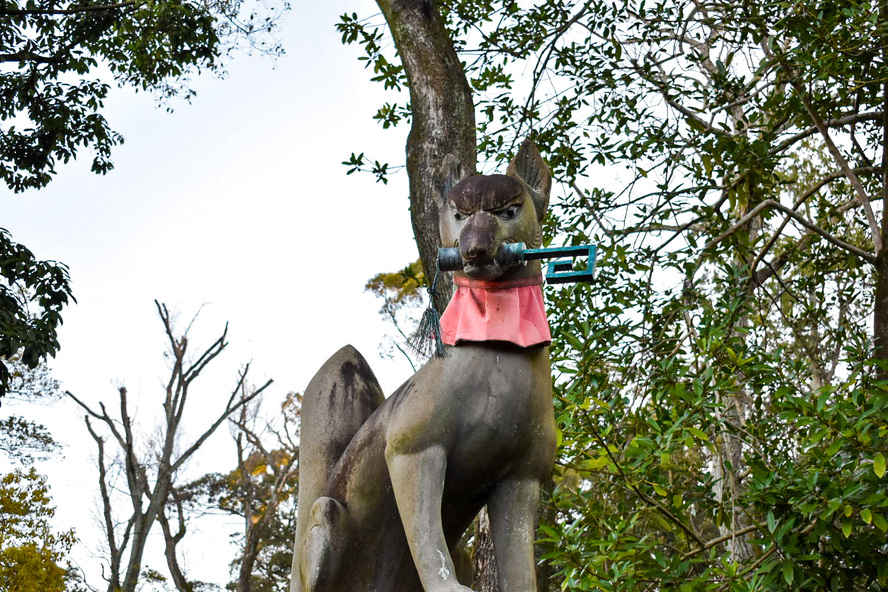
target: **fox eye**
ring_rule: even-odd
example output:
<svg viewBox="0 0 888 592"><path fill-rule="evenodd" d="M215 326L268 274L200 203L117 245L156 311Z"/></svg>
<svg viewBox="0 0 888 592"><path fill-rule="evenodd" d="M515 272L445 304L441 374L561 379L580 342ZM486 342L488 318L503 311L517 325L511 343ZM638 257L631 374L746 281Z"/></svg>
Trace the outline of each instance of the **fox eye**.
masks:
<svg viewBox="0 0 888 592"><path fill-rule="evenodd" d="M520 205L512 205L496 213L497 216L503 219L513 219L517 214L520 208Z"/></svg>
<svg viewBox="0 0 888 592"><path fill-rule="evenodd" d="M454 210L453 212L453 216L455 220L460 221L466 216L458 210Z"/></svg>

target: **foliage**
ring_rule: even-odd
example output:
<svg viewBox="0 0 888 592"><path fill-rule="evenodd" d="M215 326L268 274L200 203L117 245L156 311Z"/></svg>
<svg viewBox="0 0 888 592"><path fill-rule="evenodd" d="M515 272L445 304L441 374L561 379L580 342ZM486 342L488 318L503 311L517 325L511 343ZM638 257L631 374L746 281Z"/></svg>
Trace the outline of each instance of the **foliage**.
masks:
<svg viewBox="0 0 888 592"><path fill-rule="evenodd" d="M93 152L92 171L106 174L113 166L110 149L124 139L111 129L101 112L110 86L98 76L100 69L109 69L118 84L156 93L163 99L194 94L188 87L189 76L203 70L222 74L222 54L245 42L261 51L279 55L281 48L270 36L281 13L289 5L271 6L219 1L164 0L160 1L132 0L96 4L69 0L63 2L6 0L0 6L0 34L4 51L0 55L0 121L6 123L0 131L0 179L15 192L47 186L56 170L56 163L72 160L80 149L87 148Z"/></svg>
<svg viewBox="0 0 888 592"><path fill-rule="evenodd" d="M296 523L296 503L298 487L297 463L299 455L298 439L302 396L292 392L286 397L277 413L258 430L260 403L242 408L239 417L231 421L232 433L237 449L237 463L234 470L226 474L210 473L183 487L179 493L192 512L212 508L243 519L243 528L231 536L239 546L238 556L230 563L235 579L226 588L240 592L286 592L289 588Z"/></svg>
<svg viewBox="0 0 888 592"><path fill-rule="evenodd" d="M379 312L394 328L397 335L387 337L380 349L383 354L391 358L395 349L405 356L412 366L413 362L407 352L410 348L406 347L412 327L418 323L419 316L418 312L426 302L423 287L426 282L421 260L417 260L398 272L382 272L372 277L365 285L365 290L382 299L383 303Z"/></svg>
<svg viewBox="0 0 888 592"><path fill-rule="evenodd" d="M57 331L62 322L61 310L72 298L67 267L63 264L51 261L40 261L23 245L13 242L9 233L0 227L0 397L5 395L9 387L11 377L7 361L15 356L26 369L34 369L49 356L54 356L58 350ZM33 312L29 306L37 308Z"/></svg>
<svg viewBox="0 0 888 592"><path fill-rule="evenodd" d="M32 463L37 456L45 456L57 448L58 444L46 428L41 425L18 416L11 416L0 420L0 450L10 458L23 463Z"/></svg>
<svg viewBox="0 0 888 592"><path fill-rule="evenodd" d="M56 510L52 506L46 482L32 466L27 472L19 470L3 475L0 481L0 588L6 592L64 592L68 583L76 580L71 568L63 563L76 540L73 530L60 533L53 532L50 522Z"/></svg>
<svg viewBox="0 0 888 592"><path fill-rule="evenodd" d="M594 308L579 319L567 319L568 306L583 306L583 294L559 294L555 323L555 359L560 375L556 390L559 425L563 427L562 462L554 501L560 518L544 529L548 555L568 589L643 589L655 582L664 589L700 590L717 589L881 589L886 583L884 500L881 460L886 450L886 385L874 384L866 364L854 363L848 378L810 392L808 364L785 361L786 350L752 346L756 331L733 334L712 309L702 317L697 336L682 347L680 326L663 313L651 315L649 338L657 341L656 350L638 361L631 334L643 328L612 313L599 316ZM719 439L736 438L743 442L744 488L735 502L749 526L734 529L731 509L719 495L712 464L721 461ZM746 562L737 561L726 551L722 525L730 532L752 532L753 557ZM749 410L740 426L726 417L725 409L740 397L749 399ZM619 306L611 299L605 309Z"/></svg>
<svg viewBox="0 0 888 592"><path fill-rule="evenodd" d="M386 306L398 308L402 306L422 304L422 287L425 281L421 263L417 260L398 272L383 272L376 275L367 282L364 289L383 299Z"/></svg>
<svg viewBox="0 0 888 592"><path fill-rule="evenodd" d="M596 284L548 291L557 411L562 443L553 497L558 519L542 528L543 543L556 572L553 590L876 590L888 587L884 478L888 413L884 407L888 327L884 322L888 279L888 222L884 197L888 13L877 3L705 3L681 0L651 2L446 0L439 3L476 95L479 155L487 171L502 165L523 138L532 132L561 185L546 224L550 241L600 245ZM396 91L406 83L379 22L346 14L339 24L345 42L361 44L375 79ZM406 105L385 104L377 116L385 128L405 120Z"/></svg>
<svg viewBox="0 0 888 592"><path fill-rule="evenodd" d="M47 457L59 449L60 445L43 425L19 415L10 415L0 421L0 450L9 460L22 464L32 464L35 459ZM7 363L10 373L10 381L6 402L13 403L52 404L62 396L57 381L52 378L45 364L40 364L32 370L22 363L20 355L16 354Z"/></svg>

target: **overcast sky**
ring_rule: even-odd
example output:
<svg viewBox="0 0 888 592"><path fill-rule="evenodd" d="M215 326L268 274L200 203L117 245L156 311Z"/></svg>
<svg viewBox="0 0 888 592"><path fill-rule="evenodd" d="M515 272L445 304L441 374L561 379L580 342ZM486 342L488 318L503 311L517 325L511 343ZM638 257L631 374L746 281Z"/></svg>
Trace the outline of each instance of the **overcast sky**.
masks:
<svg viewBox="0 0 888 592"><path fill-rule="evenodd" d="M77 304L65 309L60 353L50 366L62 386L92 404L114 401L117 387L124 384L137 399L139 419L149 423L159 406L166 367L163 332L152 302L157 299L178 310L184 324L204 305L190 342L196 347L210 342L229 321L230 348L196 389L190 433L197 432L232 385L241 364L252 360L255 383L273 377L269 403L279 401L287 391L302 391L316 369L338 348L350 342L366 355L388 393L412 372L405 359L384 360L377 353L387 327L377 313L380 302L362 290L366 280L377 272L398 270L417 257L409 220L406 174L396 175L384 186L368 175L347 175L342 163L354 150L394 163L402 163L407 130L384 130L371 118L384 96L357 59L358 48L342 46L334 27L341 12L371 15L379 11L372 0L349 1L296 3L279 33L288 53L274 64L266 58L235 56L223 81L205 75L193 81L198 94L191 105L176 102L172 115L157 107L150 96L119 89L111 93L105 113L110 125L127 139L112 155L117 168L105 177L89 173L89 157L60 168L49 188L18 195L0 189L0 225L41 258L63 261L70 267ZM98 586L100 530L95 525L96 483L92 442L73 403L64 401L37 414L66 445L63 459L40 464L39 469L49 475L60 527L75 526L83 542L75 557ZM227 564L234 555L216 524L194 532L185 563L192 578L224 584L229 579ZM234 467L226 428L189 469L194 474ZM155 555L146 564L165 572L163 559ZM0 416L27 409L4 404Z"/></svg>

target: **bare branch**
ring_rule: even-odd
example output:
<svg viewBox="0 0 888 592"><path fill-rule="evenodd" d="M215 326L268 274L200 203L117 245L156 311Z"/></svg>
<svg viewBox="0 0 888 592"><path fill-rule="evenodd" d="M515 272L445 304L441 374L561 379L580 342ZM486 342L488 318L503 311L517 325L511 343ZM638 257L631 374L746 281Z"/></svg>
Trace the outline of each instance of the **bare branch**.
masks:
<svg viewBox="0 0 888 592"><path fill-rule="evenodd" d="M799 196L794 203L792 209L796 210L813 195L830 182L834 180L845 176L843 171L839 170L829 174L810 187ZM751 278L755 276L758 265L774 245L790 220L788 215L781 224L774 232L764 247L758 254L750 267ZM861 167L854 170L859 174L874 173L880 172L880 169L873 167ZM759 284L765 280L757 278ZM855 199L852 203L858 203Z"/></svg>
<svg viewBox="0 0 888 592"><path fill-rule="evenodd" d="M98 449L99 481L103 512L103 518L111 563L110 567L111 571L109 582L114 589L119 588L120 558L124 547L118 548L116 541L113 518L111 512L111 502L107 484L107 473L105 463L104 440L93 429L87 416L85 420L88 431L96 443Z"/></svg>
<svg viewBox="0 0 888 592"><path fill-rule="evenodd" d="M90 415L106 424L111 431L121 448L125 448L125 443L124 439L119 432L116 427L113 420L108 413L103 403L100 403L100 407L102 411L101 415L96 412L69 391L65 391L65 394L75 401L79 405Z"/></svg>
<svg viewBox="0 0 888 592"><path fill-rule="evenodd" d="M181 502L176 493L175 489L171 488L171 494L177 506L179 526L178 532L174 535L171 531L170 525L164 508L158 514L158 521L160 522L165 544L165 555L173 582L179 592L192 592L192 588L180 567L176 553L177 546L184 536L186 530Z"/></svg>
<svg viewBox="0 0 888 592"><path fill-rule="evenodd" d="M715 546L728 541L733 538L745 535L760 529L761 525L752 525L725 535L707 542L702 546L692 550L682 556L682 560L684 560L694 556Z"/></svg>
<svg viewBox="0 0 888 592"><path fill-rule="evenodd" d="M190 366L183 374L184 379L189 382L195 379L206 366L211 361L221 353L228 345L227 339L228 324L226 323L222 334L212 345L208 347L200 357L194 362Z"/></svg>
<svg viewBox="0 0 888 592"><path fill-rule="evenodd" d="M127 388L120 388L118 392L120 420L112 418L104 404L100 403L98 412L70 393L65 393L87 412L87 427L99 446L99 468L104 509L104 521L113 562L111 588L131 592L138 587L145 549L155 520L160 522L167 544L167 561L177 588L183 592L191 587L182 573L175 554L176 546L186 534L185 507L174 485L175 474L225 419L259 395L271 384L271 379L250 394L242 395L250 364L240 371L237 384L220 415L184 453L175 458L180 435L179 430L187 401L189 385L226 345L225 333L210 346L190 369L184 370L188 342L184 334L177 338L169 309L164 304L154 301L175 359L163 402L165 418L160 436L162 441L149 468L136 454L137 431L129 406ZM120 524L114 524L111 509L112 499L103 441L90 423L92 417L107 425L119 446L124 468L118 468L126 477L126 487L132 506L123 536L119 538ZM178 517L178 529L173 533L167 505L170 499L174 501ZM130 551L125 563L122 557L124 548Z"/></svg>
<svg viewBox="0 0 888 592"><path fill-rule="evenodd" d="M768 56L776 59L787 74L789 81L825 142L830 153L835 161L848 178L857 195L860 202L864 209L871 232L876 253L882 253L882 240L881 231L872 208L868 194L860 181L834 142L827 127L811 101L805 88L794 69L782 56L778 56L773 53L766 42L761 45Z"/></svg>
<svg viewBox="0 0 888 592"><path fill-rule="evenodd" d="M237 393L242 387L245 381L249 367L249 363L241 372L239 376L238 383L233 392L224 410L211 425L202 434L171 466L171 469L174 473L201 446L232 413L261 394L267 388L272 384L273 380L269 380L250 394L244 397L232 405Z"/></svg>

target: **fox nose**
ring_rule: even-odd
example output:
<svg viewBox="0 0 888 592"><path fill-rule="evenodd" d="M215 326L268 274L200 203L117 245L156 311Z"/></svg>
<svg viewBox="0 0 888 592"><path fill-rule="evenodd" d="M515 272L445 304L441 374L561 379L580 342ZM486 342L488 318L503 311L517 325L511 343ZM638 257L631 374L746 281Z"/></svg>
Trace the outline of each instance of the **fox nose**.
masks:
<svg viewBox="0 0 888 592"><path fill-rule="evenodd" d="M490 249L486 245L474 244L467 249L465 258L471 260L476 260L480 259L489 258L490 253Z"/></svg>

